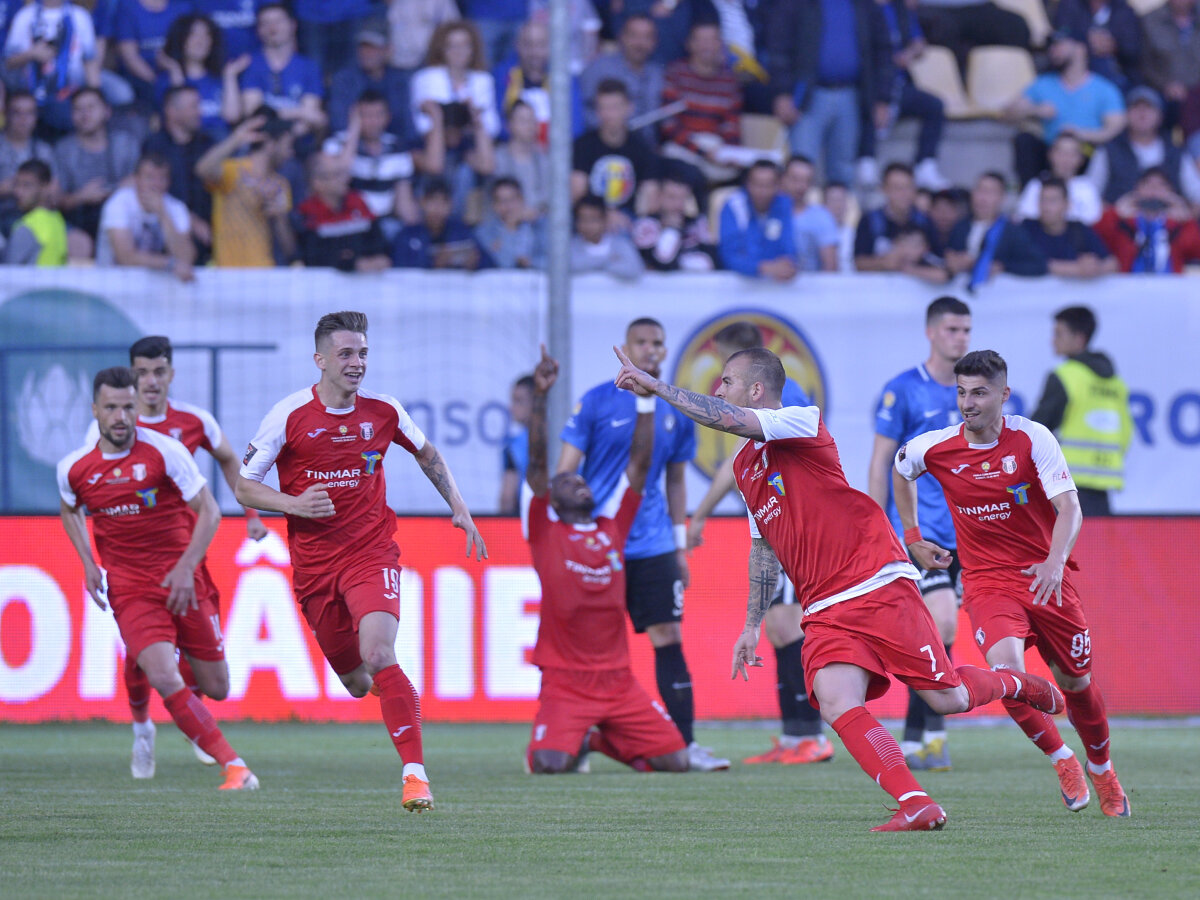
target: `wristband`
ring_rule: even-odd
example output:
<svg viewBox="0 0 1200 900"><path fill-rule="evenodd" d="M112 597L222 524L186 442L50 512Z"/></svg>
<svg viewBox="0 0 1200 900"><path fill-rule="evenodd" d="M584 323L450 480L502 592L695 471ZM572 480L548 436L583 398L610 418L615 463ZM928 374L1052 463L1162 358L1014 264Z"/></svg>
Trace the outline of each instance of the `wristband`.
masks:
<svg viewBox="0 0 1200 900"><path fill-rule="evenodd" d="M248 519L257 519L261 518L259 510L252 508L245 508L245 517Z"/></svg>
<svg viewBox="0 0 1200 900"><path fill-rule="evenodd" d="M643 396L637 395L635 405L637 414L654 413L656 408L656 396Z"/></svg>
<svg viewBox="0 0 1200 900"><path fill-rule="evenodd" d="M687 550L687 526L684 524L675 524L673 528L676 549L681 550Z"/></svg>
<svg viewBox="0 0 1200 900"><path fill-rule="evenodd" d="M924 540L919 527L915 525L914 527L905 529L904 532L904 542L906 547L914 543Z"/></svg>

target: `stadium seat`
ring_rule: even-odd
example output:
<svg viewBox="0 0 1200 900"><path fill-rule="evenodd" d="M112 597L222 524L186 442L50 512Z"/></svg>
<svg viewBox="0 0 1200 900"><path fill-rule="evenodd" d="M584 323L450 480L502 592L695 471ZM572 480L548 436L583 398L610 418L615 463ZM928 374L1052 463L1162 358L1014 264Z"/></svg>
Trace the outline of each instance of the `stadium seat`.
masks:
<svg viewBox="0 0 1200 900"><path fill-rule="evenodd" d="M1052 26L1049 20L1043 0L995 0L996 6L1017 13L1024 18L1030 31L1032 47L1043 47L1053 30ZM1152 0L1152 2L1163 2L1163 0Z"/></svg>
<svg viewBox="0 0 1200 900"><path fill-rule="evenodd" d="M742 146L762 150L783 151L785 146L786 131L782 123L773 116L761 114L743 114L740 118L741 139Z"/></svg>
<svg viewBox="0 0 1200 900"><path fill-rule="evenodd" d="M977 115L968 99L954 54L948 48L932 45L927 47L923 54L910 65L909 71L915 86L942 99L947 117L954 119L968 118Z"/></svg>
<svg viewBox="0 0 1200 900"><path fill-rule="evenodd" d="M1143 16L1164 4L1167 0L1129 0L1129 5L1139 17Z"/></svg>
<svg viewBox="0 0 1200 900"><path fill-rule="evenodd" d="M1026 49L1001 46L983 46L971 50L968 60L967 73L967 91L972 104L985 115L998 116L1037 77L1032 55Z"/></svg>

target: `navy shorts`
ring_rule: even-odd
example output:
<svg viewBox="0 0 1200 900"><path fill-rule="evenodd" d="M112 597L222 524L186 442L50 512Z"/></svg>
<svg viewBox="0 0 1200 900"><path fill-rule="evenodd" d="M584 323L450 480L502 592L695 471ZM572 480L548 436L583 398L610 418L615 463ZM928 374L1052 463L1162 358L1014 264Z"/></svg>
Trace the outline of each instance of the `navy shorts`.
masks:
<svg viewBox="0 0 1200 900"><path fill-rule="evenodd" d="M644 633L649 626L682 621L684 591L677 560L674 551L657 556L639 559L626 559L626 606L636 633Z"/></svg>

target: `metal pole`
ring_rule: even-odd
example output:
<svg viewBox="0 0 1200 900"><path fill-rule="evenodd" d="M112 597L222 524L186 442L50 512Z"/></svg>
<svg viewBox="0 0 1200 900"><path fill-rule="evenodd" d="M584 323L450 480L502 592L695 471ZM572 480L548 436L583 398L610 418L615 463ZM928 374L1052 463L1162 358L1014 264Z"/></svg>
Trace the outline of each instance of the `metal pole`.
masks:
<svg viewBox="0 0 1200 900"><path fill-rule="evenodd" d="M572 228L570 190L572 143L571 89L569 27L569 0L550 0L550 88L551 116L549 125L550 201L548 228L548 333L549 351L560 363L560 381L548 399L548 431L551 459L557 459L558 436L568 417L574 401L574 388L572 384L571 309L571 291L569 261L569 245Z"/></svg>

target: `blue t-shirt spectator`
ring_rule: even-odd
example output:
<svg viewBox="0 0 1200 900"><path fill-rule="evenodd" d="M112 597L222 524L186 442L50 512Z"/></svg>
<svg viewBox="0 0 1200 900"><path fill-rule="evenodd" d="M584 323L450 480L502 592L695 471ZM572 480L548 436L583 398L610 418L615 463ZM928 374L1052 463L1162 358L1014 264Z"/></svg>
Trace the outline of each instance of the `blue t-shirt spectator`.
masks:
<svg viewBox="0 0 1200 900"><path fill-rule="evenodd" d="M112 38L118 42L131 41L136 43L139 55L152 69L157 69L157 54L163 48L167 32L173 21L180 16L194 11L191 0L169 0L162 10L150 10L137 0L119 0L112 25Z"/></svg>
<svg viewBox="0 0 1200 900"><path fill-rule="evenodd" d="M222 106L224 86L221 79L206 73L199 78L185 77L185 85L194 88L199 95L202 131L217 140L221 140L230 132L230 128L222 113ZM170 78L166 73L160 72L155 84L155 95L157 104L160 109L166 93L171 87Z"/></svg>
<svg viewBox="0 0 1200 900"><path fill-rule="evenodd" d="M1067 221L1065 230L1060 234L1048 234L1040 221L1027 218L1021 224L1034 245L1039 248L1047 260L1075 261L1082 255L1092 254L1101 259L1106 259L1110 254L1106 245L1092 228L1078 221Z"/></svg>
<svg viewBox="0 0 1200 900"><path fill-rule="evenodd" d="M1118 88L1106 78L1092 74L1075 90L1067 91L1060 76L1053 74L1040 75L1026 90L1024 96L1034 104L1051 103L1057 112L1054 117L1044 122L1044 140L1049 145L1065 127L1072 126L1081 130L1096 130L1102 128L1105 115L1125 112L1124 100Z"/></svg>
<svg viewBox="0 0 1200 900"><path fill-rule="evenodd" d="M277 73L271 69L263 53L259 51L253 54L250 63L239 79L241 90L256 89L263 93L263 103L275 110L291 109L300 106L302 97L307 94L324 97L321 73L315 63L297 53L293 55L283 69Z"/></svg>
<svg viewBox="0 0 1200 900"><path fill-rule="evenodd" d="M450 218L440 235L434 236L424 223L407 226L401 230L396 239L392 252L392 263L394 267L428 269L440 268L465 269L490 268L490 260L479 245L470 226L455 218ZM478 260L477 265L470 265L465 261L473 258ZM438 264L438 255L443 256L443 264Z"/></svg>
<svg viewBox="0 0 1200 900"><path fill-rule="evenodd" d="M267 0L193 0L197 11L208 15L222 31L224 37L227 60L233 60L245 54L252 54L261 47L256 28L256 16L258 8L264 4Z"/></svg>
<svg viewBox="0 0 1200 900"><path fill-rule="evenodd" d="M821 205L809 205L799 212L793 211L792 218L793 239L795 244L797 263L802 271L821 271L821 248L836 247L840 244L840 230L830 211Z"/></svg>
<svg viewBox="0 0 1200 900"><path fill-rule="evenodd" d="M764 214L755 210L746 189L740 189L732 195L721 212L720 223L719 250L724 265L731 270L757 277L760 263L785 257L795 260L796 250L792 227L792 203L786 195L778 194Z"/></svg>

